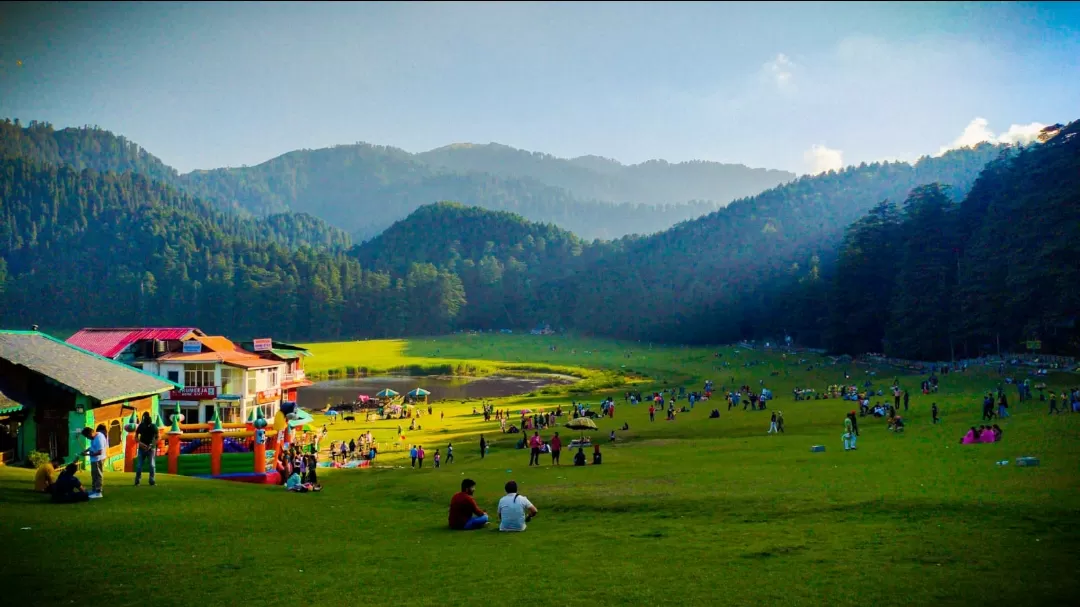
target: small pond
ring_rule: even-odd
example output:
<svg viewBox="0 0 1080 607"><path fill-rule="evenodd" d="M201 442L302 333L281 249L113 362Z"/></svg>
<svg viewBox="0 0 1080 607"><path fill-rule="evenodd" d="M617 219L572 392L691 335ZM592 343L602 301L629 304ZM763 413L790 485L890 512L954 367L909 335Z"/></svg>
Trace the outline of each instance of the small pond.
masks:
<svg viewBox="0 0 1080 607"><path fill-rule="evenodd" d="M373 396L379 391L389 388L403 395L418 387L431 391L430 401L479 399L503 397L528 393L550 385L571 383L574 378L553 375L533 378L491 376L479 378L436 376L379 376L322 381L308 387L299 389L297 396L299 406L309 410L322 410L328 405L355 401L359 395Z"/></svg>

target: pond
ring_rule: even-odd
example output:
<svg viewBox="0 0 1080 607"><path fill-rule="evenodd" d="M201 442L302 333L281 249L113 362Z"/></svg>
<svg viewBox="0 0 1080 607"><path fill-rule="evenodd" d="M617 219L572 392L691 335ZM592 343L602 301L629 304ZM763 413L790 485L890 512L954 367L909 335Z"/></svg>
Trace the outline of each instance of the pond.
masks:
<svg viewBox="0 0 1080 607"><path fill-rule="evenodd" d="M528 393L548 385L573 383L574 378L552 375L531 378L492 376L480 378L434 376L380 376L322 381L308 387L299 389L297 395L298 405L309 410L322 410L328 405L355 401L359 394L373 396L379 391L389 388L403 395L418 387L431 391L430 402L504 397Z"/></svg>

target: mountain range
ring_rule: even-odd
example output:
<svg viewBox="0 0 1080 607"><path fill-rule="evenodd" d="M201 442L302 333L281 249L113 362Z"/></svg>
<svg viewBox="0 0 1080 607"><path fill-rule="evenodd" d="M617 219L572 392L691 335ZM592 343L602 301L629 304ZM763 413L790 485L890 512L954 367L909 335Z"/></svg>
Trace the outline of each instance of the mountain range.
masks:
<svg viewBox="0 0 1080 607"><path fill-rule="evenodd" d="M493 210L512 210L533 221L553 223L587 238L615 238L630 234L650 234L712 211L739 197L753 194L795 178L791 173L709 162L670 164L660 160L629 166L595 156L566 160L498 145L454 145L415 155L396 148L361 143L287 153L252 167L225 168L181 174L138 145L97 127L54 129L48 124L34 121L25 129L10 121L0 134L3 148L57 163L100 171L136 171L189 192L229 210L258 217L287 212L302 212L324 219L358 240L369 239L422 205L449 200Z"/></svg>
<svg viewBox="0 0 1080 607"><path fill-rule="evenodd" d="M543 323L584 333L651 341L713 343L792 334L801 344L854 353L872 350L910 357L984 353L990 343L1015 344L1035 336L1057 351L1080 351L1076 297L1078 247L1073 228L1080 223L1080 122L1051 128L1043 143L1025 147L981 145L910 163L875 163L793 180L659 232L607 240L583 238L550 222L531 221L521 213L450 202L422 204L375 236L353 246L338 225L283 205L255 214L236 202L225 204L219 179L196 186L132 144L98 129L54 130L38 123L27 128L0 122L0 324L76 327L92 324L190 324L240 337L264 334L303 340L436 334L463 328L528 328ZM354 155L403 159L377 175L375 191L406 192L416 182L394 180L419 162L403 152L346 146L299 155L281 163L294 167L292 187L320 174L322 153L334 158L331 176L343 177L338 161ZM288 192L285 182L267 177L289 172L263 166L265 191ZM241 173L230 173L237 188L252 188Z"/></svg>

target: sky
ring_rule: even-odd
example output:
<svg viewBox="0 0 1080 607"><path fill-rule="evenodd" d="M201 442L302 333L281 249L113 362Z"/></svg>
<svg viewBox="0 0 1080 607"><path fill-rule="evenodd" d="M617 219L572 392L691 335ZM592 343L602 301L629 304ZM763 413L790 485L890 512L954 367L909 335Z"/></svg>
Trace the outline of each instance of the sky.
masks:
<svg viewBox="0 0 1080 607"><path fill-rule="evenodd" d="M564 157L593 154L632 164L658 158L673 162L700 159L808 173L878 160L909 160L980 141L1026 141L1043 125L1080 119L1080 3L621 3L617 2L531 3L316 3L20 3L0 3L0 117L52 122L56 127L96 125L131 139L180 171L257 164L292 150L366 141L418 152L453 143L498 143Z"/></svg>

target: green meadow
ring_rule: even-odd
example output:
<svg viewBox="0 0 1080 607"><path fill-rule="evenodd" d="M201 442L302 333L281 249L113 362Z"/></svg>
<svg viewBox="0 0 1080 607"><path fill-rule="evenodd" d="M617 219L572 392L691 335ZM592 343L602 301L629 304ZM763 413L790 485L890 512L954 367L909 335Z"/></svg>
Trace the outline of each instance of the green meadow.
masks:
<svg viewBox="0 0 1080 607"><path fill-rule="evenodd" d="M1080 593L1080 414L1049 416L1044 401L1017 402L1015 389L1006 386L1013 417L998 422L1005 432L999 444L961 446L958 439L981 418L980 393L1000 383L996 369L982 368L944 375L937 395L920 394L921 376L857 364L835 364L814 353L784 356L734 348L691 348L549 336L482 334L423 339L312 344L307 369L317 377L406 371L466 375L557 373L576 376L581 382L494 401L497 408L543 410L615 396L616 418L600 420L591 439L603 443L603 465L579 467L527 466L528 452L514 448L520 435L500 435L498 424L471 413L481 402L439 402L401 442L395 421L339 422L329 426L329 440L352 438L370 429L383 446L376 469L320 470L321 494L289 494L284 489L161 475L158 487L133 487L130 474L107 473L104 499L78 505L54 506L31 492L32 470L0 468L0 576L6 605L108 605L492 605L1075 605ZM861 417L858 451L842 451L843 416L855 403L837 400L793 401L791 389L841 383L845 373L887 391L895 377L912 395L903 435L886 431L884 419ZM506 481L514 478L540 511L524 534L447 531L447 503L465 476L477 480L476 500L492 515ZM728 410L722 398L705 401L673 422L648 420L647 405L626 405L621 394L677 386L700 390L707 378L719 387L762 382L775 393L769 411ZM430 453L423 470L410 470L404 449L418 442ZM456 462L432 469L431 455L453 441ZM767 436L770 410L784 411L786 433ZM1080 381L1076 375L1057 375L1047 381L1057 391ZM1016 467L1018 456L1039 456L1040 467ZM477 443L482 432L493 446L481 460ZM930 402L940 407L941 424L931 425ZM629 425L610 445L609 431ZM562 427L564 440L581 434Z"/></svg>

